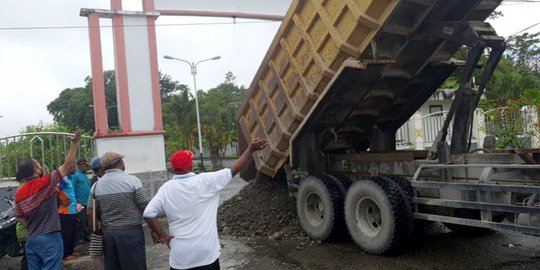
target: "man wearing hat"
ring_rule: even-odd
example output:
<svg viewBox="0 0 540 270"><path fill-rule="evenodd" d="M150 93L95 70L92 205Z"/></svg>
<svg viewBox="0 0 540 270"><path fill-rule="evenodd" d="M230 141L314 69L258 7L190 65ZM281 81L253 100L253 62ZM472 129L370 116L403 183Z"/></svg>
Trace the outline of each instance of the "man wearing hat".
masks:
<svg viewBox="0 0 540 270"><path fill-rule="evenodd" d="M156 195L150 202L144 212L144 217L151 229L154 242L160 242L171 248L169 261L171 269L219 269L220 247L217 230L217 213L220 191L232 180L233 176L247 166L253 153L265 148L267 141L263 139L255 139L232 166L215 172L196 174L192 172L192 165L193 153L189 151L178 151L171 157L171 164L175 174L173 178L162 185ZM157 217L166 214L169 224L170 235L165 233Z"/></svg>
<svg viewBox="0 0 540 270"><path fill-rule="evenodd" d="M100 156L96 156L92 158L90 162L90 167L94 173L93 177L90 180L90 185L92 186L97 180L103 176L105 172L104 171L103 167L101 165L101 158Z"/></svg>
<svg viewBox="0 0 540 270"><path fill-rule="evenodd" d="M142 214L149 200L148 196L142 185L141 181L136 177L125 173L124 155L113 151L104 153L101 159L101 165L105 171L104 176L91 187L89 199L95 199L95 208L100 218L102 231L105 269L128 269L133 270L146 269L146 262L144 236L142 225ZM94 209L93 203L89 203L88 207Z"/></svg>

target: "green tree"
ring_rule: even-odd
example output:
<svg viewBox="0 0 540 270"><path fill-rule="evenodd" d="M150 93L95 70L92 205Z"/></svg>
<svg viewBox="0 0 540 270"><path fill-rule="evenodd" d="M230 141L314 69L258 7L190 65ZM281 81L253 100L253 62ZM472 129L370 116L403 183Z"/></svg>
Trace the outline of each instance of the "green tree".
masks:
<svg viewBox="0 0 540 270"><path fill-rule="evenodd" d="M170 75L159 72L160 82L160 90L162 101L163 102L167 101L171 97L178 94L182 91L189 88L185 85L179 84L179 82L172 79Z"/></svg>
<svg viewBox="0 0 540 270"><path fill-rule="evenodd" d="M93 129L93 110L88 106L92 104L91 96L86 88L79 87L77 88L68 88L62 91L59 97L52 102L47 107L48 111L52 114L55 121L74 130L78 127L84 130L88 131Z"/></svg>
<svg viewBox="0 0 540 270"><path fill-rule="evenodd" d="M531 34L526 32L522 34L509 37L507 42L508 46L507 52L510 57L514 62L516 69L526 69L537 73L540 72L540 32L535 33Z"/></svg>
<svg viewBox="0 0 540 270"><path fill-rule="evenodd" d="M163 120L165 129L166 151L168 156L178 149L192 149L193 141L193 129L196 128L195 107L194 100L191 95L187 86L176 84L175 90L176 94L173 94L165 99L162 104L163 116Z"/></svg>
<svg viewBox="0 0 540 270"><path fill-rule="evenodd" d="M222 167L222 159L225 154L226 147L232 143L237 141L236 132L235 113L237 105L241 102L247 91L244 87L240 87L236 85L236 79L232 72L228 72L225 76L225 81L216 87L205 92L199 90L199 95L201 118L201 123L204 132L203 139L205 140L204 144L208 147L213 167L218 168Z"/></svg>
<svg viewBox="0 0 540 270"><path fill-rule="evenodd" d="M492 78L489 83L485 95L486 98L496 101L497 104L501 106L508 102L509 100L521 98L524 92L530 89L540 89L540 80L538 76L534 71L524 68L519 69L509 56L507 56L501 60L497 68L494 73Z"/></svg>
<svg viewBox="0 0 540 270"><path fill-rule="evenodd" d="M484 97L490 101L481 105L494 104L496 107L505 105L508 101L521 98L525 95L530 95L531 91L533 92L540 88L540 74L538 69L540 56L539 43L540 45L539 33L533 34L524 33L518 36L510 37L508 41L508 48L505 54L500 61L490 81L487 86ZM458 68L443 84L441 88L458 89L462 68ZM468 48L462 47L453 57L458 60L467 60ZM478 80L481 76L481 70L476 70L473 75ZM484 63L487 59L487 55L483 55L479 63ZM529 94L524 93L529 92Z"/></svg>
<svg viewBox="0 0 540 270"><path fill-rule="evenodd" d="M82 87L72 88L68 88L62 91L58 97L47 105L47 109L53 117L54 121L69 128L71 130L75 130L78 128L90 133L94 131L94 115L93 106L92 83L91 77L87 76L84 80L85 85ZM114 70L104 71L105 93L107 110L110 127L118 126L118 116L116 108L116 83Z"/></svg>
<svg viewBox="0 0 540 270"><path fill-rule="evenodd" d="M53 117L54 121L69 128L70 130L74 130L80 128L87 132L91 133L95 130L94 125L93 97L92 92L92 79L89 75L84 81L85 85L82 87L72 88L68 88L62 91L59 96L46 107ZM110 128L118 127L118 114L116 92L116 84L115 71L109 70L104 72L105 94L108 120L108 124ZM179 85L177 81L173 81L170 76L159 73L160 77L160 90L163 104L182 89Z"/></svg>

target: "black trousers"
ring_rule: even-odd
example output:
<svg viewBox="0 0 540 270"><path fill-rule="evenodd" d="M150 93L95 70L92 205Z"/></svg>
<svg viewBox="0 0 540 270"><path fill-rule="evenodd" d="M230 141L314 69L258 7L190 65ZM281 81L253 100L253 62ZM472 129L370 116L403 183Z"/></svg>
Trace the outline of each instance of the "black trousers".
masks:
<svg viewBox="0 0 540 270"><path fill-rule="evenodd" d="M186 269L183 270L220 270L219 257L217 260L212 263L208 265L200 266L192 268ZM181 269L176 269L171 267L170 270L179 270Z"/></svg>
<svg viewBox="0 0 540 270"><path fill-rule="evenodd" d="M75 246L75 242L77 237L77 214L60 214L61 232L63 243L64 252L63 257L65 258L73 254Z"/></svg>
<svg viewBox="0 0 540 270"><path fill-rule="evenodd" d="M77 231L78 231L76 243L80 242L79 241L79 240L83 240L86 242L90 240L90 234L87 222L87 208L86 206L82 208L82 209L77 215Z"/></svg>
<svg viewBox="0 0 540 270"><path fill-rule="evenodd" d="M28 270L29 268L28 269L28 264L27 260L26 253L24 253L21 260L20 265L20 270ZM23 248L24 251L24 248L26 241L22 242L21 243L21 244Z"/></svg>
<svg viewBox="0 0 540 270"><path fill-rule="evenodd" d="M141 225L137 228L117 228L113 229L109 228L103 228L104 265L106 270L147 270L146 263L145 246L144 233Z"/></svg>

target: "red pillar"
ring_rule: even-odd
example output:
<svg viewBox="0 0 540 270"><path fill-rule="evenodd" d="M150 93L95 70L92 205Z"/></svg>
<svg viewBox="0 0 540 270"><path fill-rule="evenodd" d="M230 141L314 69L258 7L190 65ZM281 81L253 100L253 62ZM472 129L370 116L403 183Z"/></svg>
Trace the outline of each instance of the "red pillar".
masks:
<svg viewBox="0 0 540 270"><path fill-rule="evenodd" d="M103 73L101 42L99 18L98 14L93 13L88 15L90 49L91 60L92 78L94 114L96 133L95 131L95 136L103 135L108 133L108 122L105 98L104 80Z"/></svg>

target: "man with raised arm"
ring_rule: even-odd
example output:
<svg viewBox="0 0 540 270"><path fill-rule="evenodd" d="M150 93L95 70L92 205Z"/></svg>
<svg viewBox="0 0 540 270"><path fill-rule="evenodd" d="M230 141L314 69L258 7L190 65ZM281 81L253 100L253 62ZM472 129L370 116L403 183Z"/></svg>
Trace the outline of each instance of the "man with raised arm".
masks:
<svg viewBox="0 0 540 270"><path fill-rule="evenodd" d="M43 175L42 165L37 161L31 158L26 158L19 163L17 169L17 175L26 182L16 191L15 206L15 215L20 223L27 226L28 230L28 238L26 242L25 249L29 269L48 269L57 270L61 268L63 253L63 246L60 231L61 230L58 212L58 202L57 198L58 192L57 186L68 172L70 166L74 163L78 147L78 143L81 136L81 132L79 129L71 139L71 146L63 164L51 174Z"/></svg>
<svg viewBox="0 0 540 270"><path fill-rule="evenodd" d="M268 142L263 139L256 139L249 146L231 168L227 168L213 172L196 174L192 172L192 163L193 153L189 151L178 151L171 157L171 163L175 174L173 178L162 185L157 193L145 209L143 216L151 229L153 238L155 243L160 242L171 248L170 257L170 269L219 269L220 246L217 229L217 213L220 191L232 180L233 176L247 166L253 152L264 149ZM169 227L170 235L166 234L159 223L158 217L163 214L167 216Z"/></svg>

